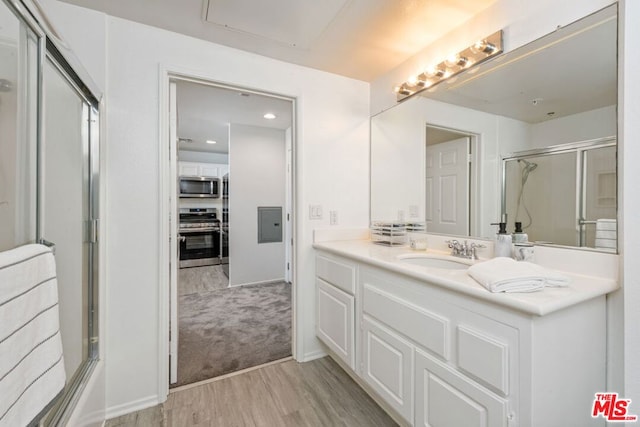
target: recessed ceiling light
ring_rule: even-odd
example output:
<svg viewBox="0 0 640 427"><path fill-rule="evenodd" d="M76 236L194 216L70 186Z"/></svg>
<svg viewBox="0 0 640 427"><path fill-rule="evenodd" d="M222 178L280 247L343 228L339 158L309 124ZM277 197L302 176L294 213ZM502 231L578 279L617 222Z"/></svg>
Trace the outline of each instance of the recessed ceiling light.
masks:
<svg viewBox="0 0 640 427"><path fill-rule="evenodd" d="M265 119L272 120L276 118L276 115L272 113L267 113L263 116Z"/></svg>
<svg viewBox="0 0 640 427"><path fill-rule="evenodd" d="M214 140L206 140L206 143L209 144L215 144L218 142Z"/></svg>

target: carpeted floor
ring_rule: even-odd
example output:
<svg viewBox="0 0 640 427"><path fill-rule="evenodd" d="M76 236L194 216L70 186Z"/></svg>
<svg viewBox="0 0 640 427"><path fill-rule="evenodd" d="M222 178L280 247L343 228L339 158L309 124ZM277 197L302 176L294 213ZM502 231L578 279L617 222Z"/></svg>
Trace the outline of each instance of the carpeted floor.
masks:
<svg viewBox="0 0 640 427"><path fill-rule="evenodd" d="M283 358L291 355L291 285L284 282L277 282L204 291L179 296L178 314L179 318L178 383L171 385L175 387L204 380Z"/></svg>

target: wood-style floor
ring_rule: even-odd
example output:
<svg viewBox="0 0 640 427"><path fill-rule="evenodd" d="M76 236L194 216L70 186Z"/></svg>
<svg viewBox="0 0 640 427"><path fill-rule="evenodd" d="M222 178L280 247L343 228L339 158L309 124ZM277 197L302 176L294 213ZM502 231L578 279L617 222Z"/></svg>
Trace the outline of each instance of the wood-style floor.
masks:
<svg viewBox="0 0 640 427"><path fill-rule="evenodd" d="M353 427L394 426L398 425L330 358L325 358L301 364L292 360L263 367L258 369L191 388L171 393L164 404L107 421L106 427L140 427L156 426L179 427L196 426L235 427L338 426Z"/></svg>

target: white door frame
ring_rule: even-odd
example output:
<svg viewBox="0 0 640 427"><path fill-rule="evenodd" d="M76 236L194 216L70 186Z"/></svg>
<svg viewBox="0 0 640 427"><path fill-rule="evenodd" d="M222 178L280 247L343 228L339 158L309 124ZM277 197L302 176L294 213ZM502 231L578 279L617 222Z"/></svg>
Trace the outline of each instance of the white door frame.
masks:
<svg viewBox="0 0 640 427"><path fill-rule="evenodd" d="M297 100L295 96L274 93L262 88L248 88L238 84L220 82L211 76L201 74L192 70L186 70L179 67L159 64L159 142L161 146L159 158L159 182L160 186L159 209L159 233L161 237L159 251L158 348L158 395L160 403L165 401L169 393L170 367L169 361L170 347L169 337L171 313L169 301L172 287L172 276L170 266L172 252L177 253L177 238L170 239L172 231L177 232L177 225L172 224L171 195L175 193L176 160L175 141L170 144L170 80L181 80L224 88L235 89L292 101L292 184L292 204L293 208L292 235L287 237L295 243L297 232L297 171L296 167L297 119ZM297 303L297 287L296 250L295 245L291 253L292 301L292 357L298 360L299 346L303 341L303 337L299 337L304 328L298 326ZM173 283L174 287L177 280L177 274Z"/></svg>

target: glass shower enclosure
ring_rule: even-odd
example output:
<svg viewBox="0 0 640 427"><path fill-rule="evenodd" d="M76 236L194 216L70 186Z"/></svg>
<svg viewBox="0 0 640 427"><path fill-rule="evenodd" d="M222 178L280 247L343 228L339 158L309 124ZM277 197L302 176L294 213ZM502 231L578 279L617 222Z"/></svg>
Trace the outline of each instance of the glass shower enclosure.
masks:
<svg viewBox="0 0 640 427"><path fill-rule="evenodd" d="M598 249L605 252L617 252L617 149L615 136L600 139L556 146L511 154L503 159L502 215L508 219L509 227L516 221L520 222L532 242Z"/></svg>
<svg viewBox="0 0 640 427"><path fill-rule="evenodd" d="M98 359L98 276L99 148L99 96L90 83L78 73L58 46L58 42L32 2L20 0L1 0L0 5L0 251L36 242L53 247L55 256L58 284L60 327L67 380L65 389L32 424L65 425Z"/></svg>

